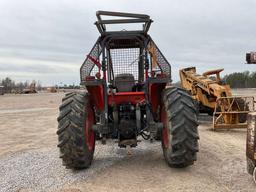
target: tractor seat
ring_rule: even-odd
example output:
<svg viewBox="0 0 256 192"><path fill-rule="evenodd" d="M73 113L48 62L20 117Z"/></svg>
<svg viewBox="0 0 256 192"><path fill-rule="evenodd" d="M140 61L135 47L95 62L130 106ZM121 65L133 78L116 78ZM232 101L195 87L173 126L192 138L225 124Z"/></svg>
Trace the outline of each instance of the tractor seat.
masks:
<svg viewBox="0 0 256 192"><path fill-rule="evenodd" d="M133 90L134 85L135 87L135 79L133 75L131 74L120 74L116 75L116 76L114 80L115 85L117 89L117 92L132 92Z"/></svg>

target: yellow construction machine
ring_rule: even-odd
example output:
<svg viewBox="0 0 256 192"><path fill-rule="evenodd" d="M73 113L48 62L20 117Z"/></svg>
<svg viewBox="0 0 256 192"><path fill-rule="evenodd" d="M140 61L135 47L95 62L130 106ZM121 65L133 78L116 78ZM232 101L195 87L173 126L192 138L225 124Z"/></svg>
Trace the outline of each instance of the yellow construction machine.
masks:
<svg viewBox="0 0 256 192"><path fill-rule="evenodd" d="M188 67L180 70L180 74L181 86L189 92L193 98L198 107L198 111L202 113L208 113L209 115L213 115L213 130L217 129L226 128L226 129L233 128L247 128L247 115L250 111L254 111L254 97L244 96L238 97L234 97L231 90L230 86L225 84L220 77L220 73L223 69L212 70L206 72L201 75L196 73L196 67Z"/></svg>

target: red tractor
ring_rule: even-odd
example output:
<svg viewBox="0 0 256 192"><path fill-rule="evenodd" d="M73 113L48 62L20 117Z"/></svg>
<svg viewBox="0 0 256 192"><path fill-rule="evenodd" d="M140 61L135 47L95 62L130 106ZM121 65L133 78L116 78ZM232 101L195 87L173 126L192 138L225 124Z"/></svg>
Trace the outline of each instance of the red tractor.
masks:
<svg viewBox="0 0 256 192"><path fill-rule="evenodd" d="M187 92L180 88L168 86L171 82L171 66L148 33L152 21L148 15L114 12L98 11L96 14L98 20L95 23L100 33L100 36L82 65L80 71L81 83L86 89L82 92L75 92L66 94L59 108L58 127L57 133L59 142L58 146L60 150L60 157L66 167L75 169L88 168L92 163L95 146L95 140L101 140L102 144L106 144L108 139L113 139L117 141L119 147L136 147L140 138L153 142L161 140L164 157L169 166L174 167L185 167L193 164L196 159L196 154L198 151L198 124L196 110L193 100ZM129 24L143 24L142 29L136 30L120 30L110 31L105 27L114 24ZM102 19L107 16L113 19Z"/></svg>

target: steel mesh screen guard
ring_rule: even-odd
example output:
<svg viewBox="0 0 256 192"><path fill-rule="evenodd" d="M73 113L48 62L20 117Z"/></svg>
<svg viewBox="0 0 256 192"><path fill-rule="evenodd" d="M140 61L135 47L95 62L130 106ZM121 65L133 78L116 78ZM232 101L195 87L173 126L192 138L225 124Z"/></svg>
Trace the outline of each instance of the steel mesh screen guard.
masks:
<svg viewBox="0 0 256 192"><path fill-rule="evenodd" d="M80 69L80 74L81 82L85 81L85 78L88 76L95 75L95 71L97 70L94 62L87 57L86 58ZM98 60L100 59L100 54L101 56L102 49L98 40L93 47L89 54L89 56Z"/></svg>
<svg viewBox="0 0 256 192"><path fill-rule="evenodd" d="M131 74L134 76L135 80L138 80L138 64L140 57L140 49L138 48L128 48L126 49L111 49L110 52L112 65L114 76L118 75L119 74Z"/></svg>
<svg viewBox="0 0 256 192"><path fill-rule="evenodd" d="M102 64L103 54L105 49L106 70L111 70L111 77L108 77L108 80L112 81L116 75L121 74L132 74L136 80L143 79L143 74L145 74L145 57L147 53L149 60L149 74L151 71L158 71L158 73L161 73L171 80L171 67L167 60L162 53L155 43L148 34L143 39L139 41L136 35L128 39L127 36L120 38L110 38L110 40L106 41L102 44L103 39L99 38L86 58L80 69L81 83L86 83L86 77L94 77L97 72L99 72L99 69L95 62L96 61ZM102 77L102 68L100 71Z"/></svg>

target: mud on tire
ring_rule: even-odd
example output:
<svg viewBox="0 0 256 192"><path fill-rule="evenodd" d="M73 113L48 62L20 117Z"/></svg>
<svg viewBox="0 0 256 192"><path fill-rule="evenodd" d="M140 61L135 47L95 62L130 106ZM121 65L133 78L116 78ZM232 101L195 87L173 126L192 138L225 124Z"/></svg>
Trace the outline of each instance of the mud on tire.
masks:
<svg viewBox="0 0 256 192"><path fill-rule="evenodd" d="M95 139L94 134L91 128L94 121L94 114L92 109L89 103L89 98L87 93L69 93L65 95L59 108L58 127L57 133L59 142L58 145L60 153L60 157L63 161L63 165L67 168L81 169L82 168L88 168L91 164L93 157L95 145Z"/></svg>
<svg viewBox="0 0 256 192"><path fill-rule="evenodd" d="M174 167L185 167L190 165L194 163L197 158L196 153L199 151L198 142L199 137L197 128L198 126L196 106L194 104L193 100L189 94L184 90L180 88L172 87L164 90L163 95L163 107L161 113L161 119L164 124L164 127L162 131L162 146L165 159L169 166Z"/></svg>

